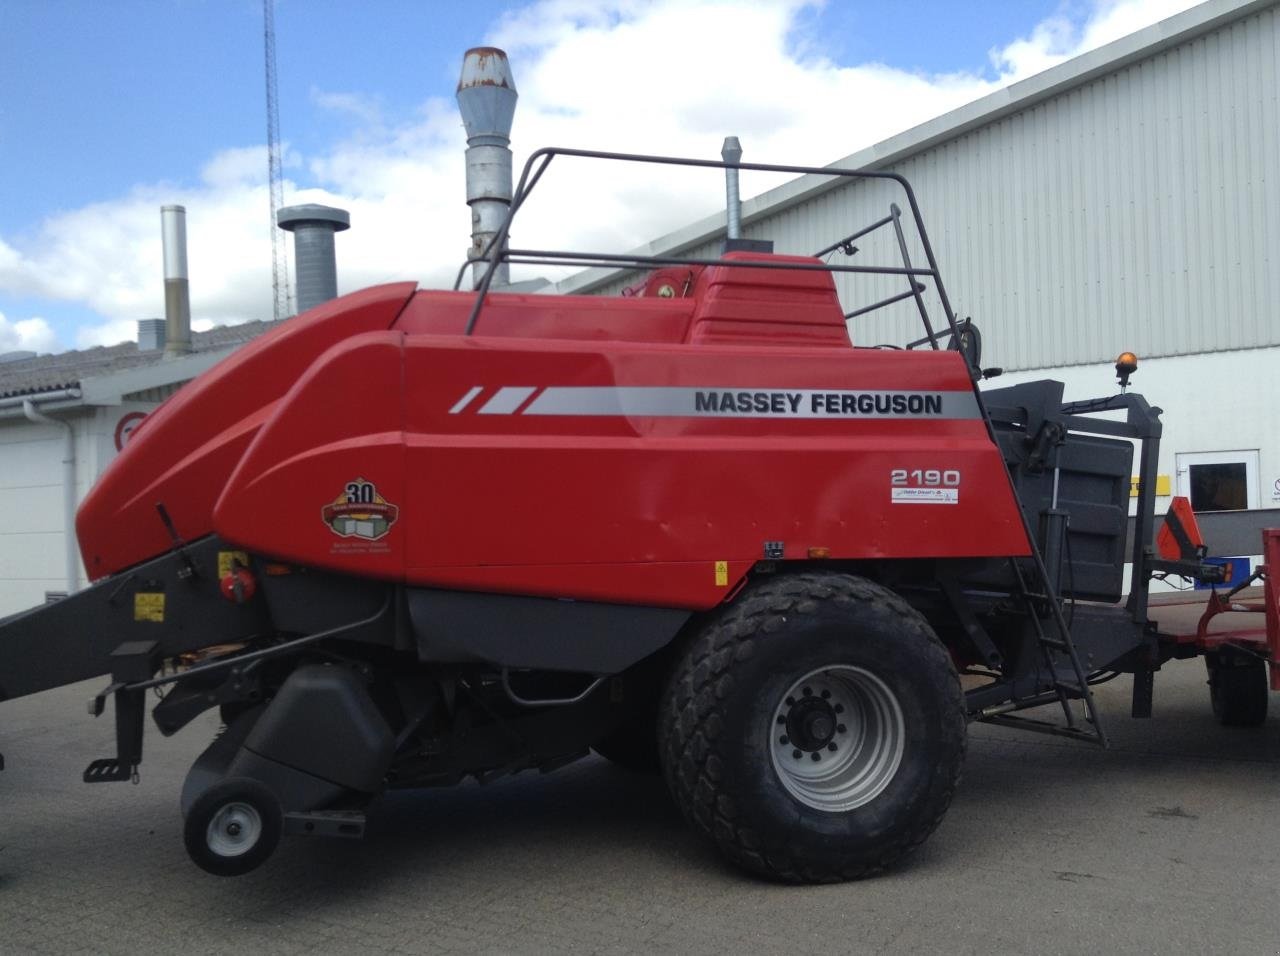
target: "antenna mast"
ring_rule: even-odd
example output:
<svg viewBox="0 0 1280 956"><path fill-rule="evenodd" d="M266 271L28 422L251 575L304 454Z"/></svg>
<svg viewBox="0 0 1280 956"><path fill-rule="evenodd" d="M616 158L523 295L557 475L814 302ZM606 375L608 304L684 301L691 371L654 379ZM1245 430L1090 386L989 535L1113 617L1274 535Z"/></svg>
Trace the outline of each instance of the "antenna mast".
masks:
<svg viewBox="0 0 1280 956"><path fill-rule="evenodd" d="M290 284L286 242L280 235L276 216L283 203L283 198L274 21L274 0L263 0L266 99L267 111L267 141L272 261L273 308L274 319L278 321L294 314Z"/></svg>

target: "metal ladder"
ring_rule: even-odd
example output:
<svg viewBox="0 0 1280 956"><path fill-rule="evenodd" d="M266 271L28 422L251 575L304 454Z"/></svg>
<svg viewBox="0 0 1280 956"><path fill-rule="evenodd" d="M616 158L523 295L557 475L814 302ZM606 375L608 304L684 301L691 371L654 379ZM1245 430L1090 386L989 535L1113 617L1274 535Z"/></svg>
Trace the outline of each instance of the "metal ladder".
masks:
<svg viewBox="0 0 1280 956"><path fill-rule="evenodd" d="M1016 558L1009 559L1018 587L1017 593L1033 626L1038 647L1045 665L1048 669L1051 687L1030 697L1016 699L981 717L983 722L1073 738L1106 747L1108 742L1101 716L1063 615L1060 600L1052 587L1037 542L1032 537L1032 554L1044 593L1034 593L1028 587L1026 577ZM1060 703L1065 719L1065 725L1039 719L1016 716L1014 712L1054 702ZM1048 605L1052 626L1047 633L1041 614L1042 607ZM1070 703L1076 700L1084 701L1083 722L1076 714Z"/></svg>

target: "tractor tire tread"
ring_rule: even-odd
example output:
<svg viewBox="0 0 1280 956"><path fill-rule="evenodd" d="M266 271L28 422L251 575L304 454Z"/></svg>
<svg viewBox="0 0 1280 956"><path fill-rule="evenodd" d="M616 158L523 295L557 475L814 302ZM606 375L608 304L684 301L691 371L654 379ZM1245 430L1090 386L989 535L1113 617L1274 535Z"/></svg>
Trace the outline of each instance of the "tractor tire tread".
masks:
<svg viewBox="0 0 1280 956"><path fill-rule="evenodd" d="M729 664L752 656L756 643L781 626L788 614L811 612L824 602L864 608L875 614L892 616L897 627L912 629L928 648L922 665L936 671L939 682L955 686L954 715L958 730L961 767L967 745L961 690L950 655L920 613L895 593L867 579L842 574L809 571L778 576L757 586L754 592L724 610L697 638L672 676L662 734L668 785L692 826L710 836L729 859L757 874L787 883L831 883L864 878L881 872L924 842L940 823L961 780L958 770L938 800L935 812L873 859L835 870L815 869L787 855L763 854L761 836L739 822L734 797L720 788L715 744L720 721L720 702L730 695L734 681Z"/></svg>

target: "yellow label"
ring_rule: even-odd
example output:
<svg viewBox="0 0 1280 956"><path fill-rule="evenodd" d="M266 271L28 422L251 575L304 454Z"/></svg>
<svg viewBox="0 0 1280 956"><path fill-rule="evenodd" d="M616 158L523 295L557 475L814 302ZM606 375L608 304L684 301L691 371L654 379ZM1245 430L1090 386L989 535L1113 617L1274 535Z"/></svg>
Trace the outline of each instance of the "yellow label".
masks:
<svg viewBox="0 0 1280 956"><path fill-rule="evenodd" d="M249 562L247 553L242 551L219 551L217 563L219 580L231 574L236 564L247 567Z"/></svg>
<svg viewBox="0 0 1280 956"><path fill-rule="evenodd" d="M1155 485L1155 494L1158 496L1168 496L1172 494L1171 485L1171 477L1168 475L1157 475ZM1138 497L1139 476L1131 476L1130 497Z"/></svg>
<svg viewBox="0 0 1280 956"><path fill-rule="evenodd" d="M716 586L727 587L729 582L728 575L728 561L716 561L714 566L715 570L715 582Z"/></svg>
<svg viewBox="0 0 1280 956"><path fill-rule="evenodd" d="M163 622L165 614L165 593L136 593L134 601L134 615L135 621Z"/></svg>

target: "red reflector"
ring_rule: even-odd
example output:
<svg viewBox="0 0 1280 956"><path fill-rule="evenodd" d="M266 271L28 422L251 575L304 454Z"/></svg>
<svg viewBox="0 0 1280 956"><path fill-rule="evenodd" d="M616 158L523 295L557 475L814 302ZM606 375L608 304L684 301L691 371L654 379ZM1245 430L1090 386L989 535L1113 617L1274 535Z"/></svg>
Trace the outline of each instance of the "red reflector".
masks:
<svg viewBox="0 0 1280 956"><path fill-rule="evenodd" d="M1173 498L1169 509L1157 535L1156 543L1160 557L1166 560L1193 560L1204 553L1204 544L1194 512L1187 497L1178 496Z"/></svg>

